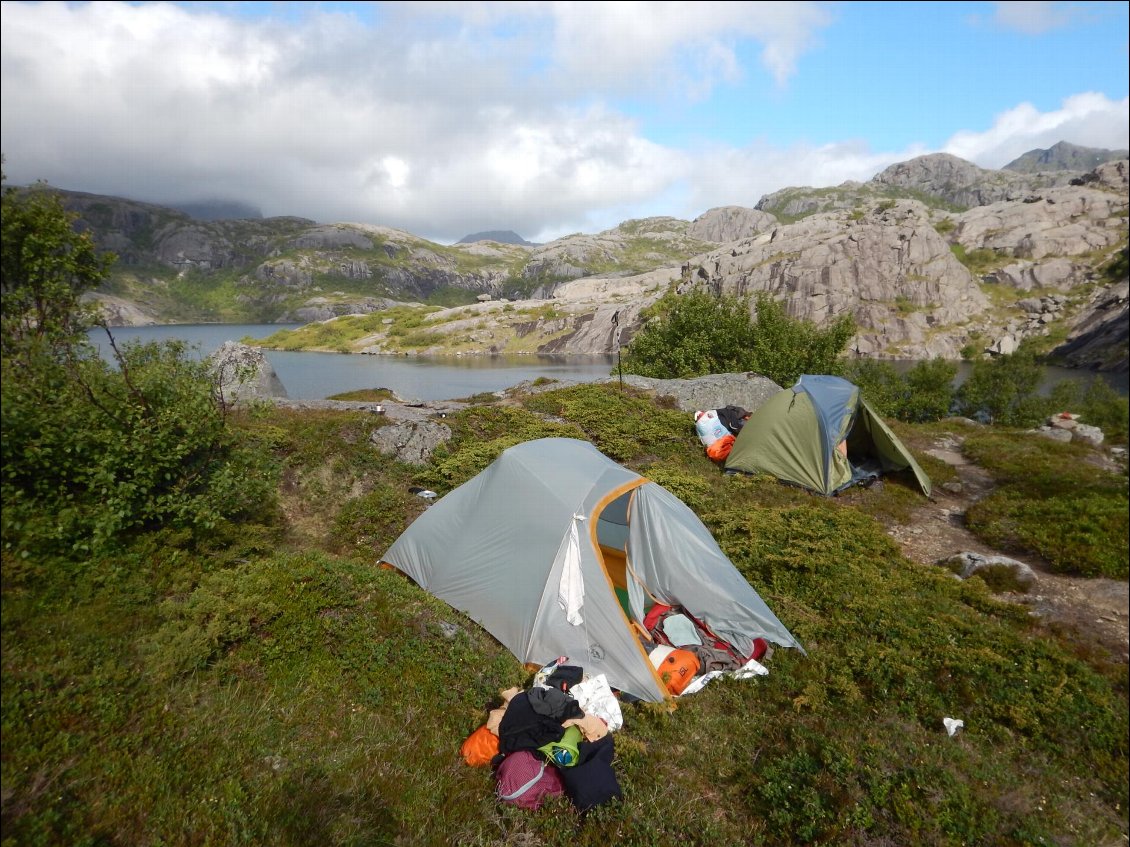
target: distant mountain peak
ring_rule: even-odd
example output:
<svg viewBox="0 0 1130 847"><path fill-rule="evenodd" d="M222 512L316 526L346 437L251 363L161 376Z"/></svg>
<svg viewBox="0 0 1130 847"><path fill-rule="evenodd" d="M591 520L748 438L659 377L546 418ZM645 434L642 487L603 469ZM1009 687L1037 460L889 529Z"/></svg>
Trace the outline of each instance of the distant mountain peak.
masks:
<svg viewBox="0 0 1130 847"><path fill-rule="evenodd" d="M513 244L522 246L533 247L539 246L536 244L525 240L518 234L509 230L504 231L487 231L471 234L463 237L456 243L463 244L467 244L482 241L493 241L506 244Z"/></svg>
<svg viewBox="0 0 1130 847"><path fill-rule="evenodd" d="M1087 172L1106 162L1125 159L1130 155L1127 150L1113 150L1084 147L1061 141L1046 149L1034 149L1003 166L1002 170L1028 173L1063 170Z"/></svg>

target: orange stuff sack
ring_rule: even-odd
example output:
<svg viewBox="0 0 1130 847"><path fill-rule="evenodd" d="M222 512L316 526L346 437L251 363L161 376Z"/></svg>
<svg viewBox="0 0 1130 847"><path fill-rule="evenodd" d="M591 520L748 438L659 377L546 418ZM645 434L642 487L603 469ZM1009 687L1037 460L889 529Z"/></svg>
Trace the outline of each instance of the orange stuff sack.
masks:
<svg viewBox="0 0 1130 847"><path fill-rule="evenodd" d="M484 725L471 733L461 746L461 754L467 764L476 767L487 766L499 752L499 738Z"/></svg>
<svg viewBox="0 0 1130 847"><path fill-rule="evenodd" d="M706 454L712 460L718 462L724 461L730 453L735 441L735 436L728 434L718 439L706 447Z"/></svg>
<svg viewBox="0 0 1130 847"><path fill-rule="evenodd" d="M681 693L698 673L700 668L699 659L691 652L686 650L674 649L661 659L657 668L658 673L672 695L677 695Z"/></svg>

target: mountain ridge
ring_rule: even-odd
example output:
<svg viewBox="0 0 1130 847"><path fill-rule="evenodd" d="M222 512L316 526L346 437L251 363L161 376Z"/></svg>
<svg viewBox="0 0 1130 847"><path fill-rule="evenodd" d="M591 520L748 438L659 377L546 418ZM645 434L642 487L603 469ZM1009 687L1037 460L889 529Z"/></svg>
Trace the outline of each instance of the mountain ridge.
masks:
<svg viewBox="0 0 1130 847"><path fill-rule="evenodd" d="M1037 172L1043 170L1062 170L1089 171L1107 162L1130 158L1130 149L1114 150L1084 147L1061 141L1049 148L1029 151L1002 167L1002 170L1025 172Z"/></svg>
<svg viewBox="0 0 1130 847"><path fill-rule="evenodd" d="M598 234L576 234L532 247L487 240L444 246L393 228L357 223L320 224L296 217L203 222L166 207L58 190L101 247L120 256L101 298L112 322L308 322L383 312L410 304L427 312L428 335L374 331L345 349L358 353L527 352L607 355L639 330L642 310L670 287L711 286L715 291L746 295L762 290L789 302L790 314L818 323L847 309L861 327L852 349L859 355L893 358L957 358L973 351L1007 352L1031 335L1070 335L1101 302L1104 314L1124 313L1126 299L1104 297L1118 280L1106 280L1101 267L1126 249L1126 161L1104 164L1090 172L1057 171L1032 174L987 170L948 154L932 154L892 165L868 181L827 188L784 189L762 198L756 208L730 206L709 210L690 222L665 216L627 221ZM1106 353L1089 355L1086 343L1073 346L1074 363L1086 367L1119 367L1125 360L1125 332L1102 331Z"/></svg>
<svg viewBox="0 0 1130 847"><path fill-rule="evenodd" d="M511 230L500 231L495 230L470 234L463 237L456 243L461 244L473 243L483 241L493 241L505 244L513 244L521 246L534 247L540 246L539 244L527 241L515 232Z"/></svg>

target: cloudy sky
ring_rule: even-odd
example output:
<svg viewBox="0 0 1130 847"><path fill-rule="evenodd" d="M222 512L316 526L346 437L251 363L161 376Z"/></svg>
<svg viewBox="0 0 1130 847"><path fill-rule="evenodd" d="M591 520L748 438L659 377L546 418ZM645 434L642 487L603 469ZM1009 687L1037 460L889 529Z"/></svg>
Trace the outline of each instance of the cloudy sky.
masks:
<svg viewBox="0 0 1130 847"><path fill-rule="evenodd" d="M392 226L444 244L484 230L511 230L539 243L573 232L599 232L629 218L668 215L689 220L718 205L754 206L764 194L789 186L826 186L869 178L890 164L933 152L949 152L987 168L998 168L1025 152L1062 141L1095 148L1130 148L1127 2L676 2L114 3L101 3L3 2L0 17L0 148L9 185L44 180L57 187L161 203L222 199L253 204L266 215L299 215L323 222L356 221Z"/></svg>

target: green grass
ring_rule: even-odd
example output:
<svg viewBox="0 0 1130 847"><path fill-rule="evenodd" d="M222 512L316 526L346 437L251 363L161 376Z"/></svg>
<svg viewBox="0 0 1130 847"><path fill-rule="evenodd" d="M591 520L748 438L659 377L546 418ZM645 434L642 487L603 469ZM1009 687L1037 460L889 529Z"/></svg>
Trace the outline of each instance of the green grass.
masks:
<svg viewBox="0 0 1130 847"><path fill-rule="evenodd" d="M1130 566L1127 541L1130 524L1126 474L1103 470L1086 460L1090 449L1077 443L1063 444L1024 433L1006 433L992 430L966 438L964 452L992 472L1000 487L968 509L966 520L970 529L988 543L1000 549L1039 555L1057 572L1085 576L1099 576L1127 580Z"/></svg>
<svg viewBox="0 0 1130 847"><path fill-rule="evenodd" d="M520 406L477 405L445 419L454 436L425 467L401 465L369 445L370 432L391 422L365 413L255 409L236 422L271 450L282 469L277 524L223 528L204 549L167 534L146 535L121 552L79 564L2 554L3 845L568 845L895 844L1090 845L1119 843L1127 835L1127 666L1082 653L1031 621L1023 608L995 601L983 583L908 562L883 530L886 522L907 519L921 498L902 480L826 500L762 477L726 477L702 454L689 415L616 385L585 385L528 395ZM407 489L420 484L443 494L475 474L511 443L547 435L580 437L671 489L700 515L735 564L808 651L776 651L767 678L716 681L675 708L625 704L625 727L615 735L615 769L625 800L581 819L563 799L531 814L497 804L489 771L466 766L457 752L504 688L529 681L523 666L475 623L377 562L382 552L427 505ZM1124 508L1125 487L1087 471L1079 454L1019 432L990 432L965 439L970 454L1035 504L1054 497L1056 487ZM941 424L897 429L930 474L945 472L919 451ZM965 729L951 739L941 725L944 716L964 719Z"/></svg>
<svg viewBox="0 0 1130 847"><path fill-rule="evenodd" d="M326 399L345 401L378 401L389 400L394 397L394 392L386 388L374 388L370 389L360 389L331 395Z"/></svg>

